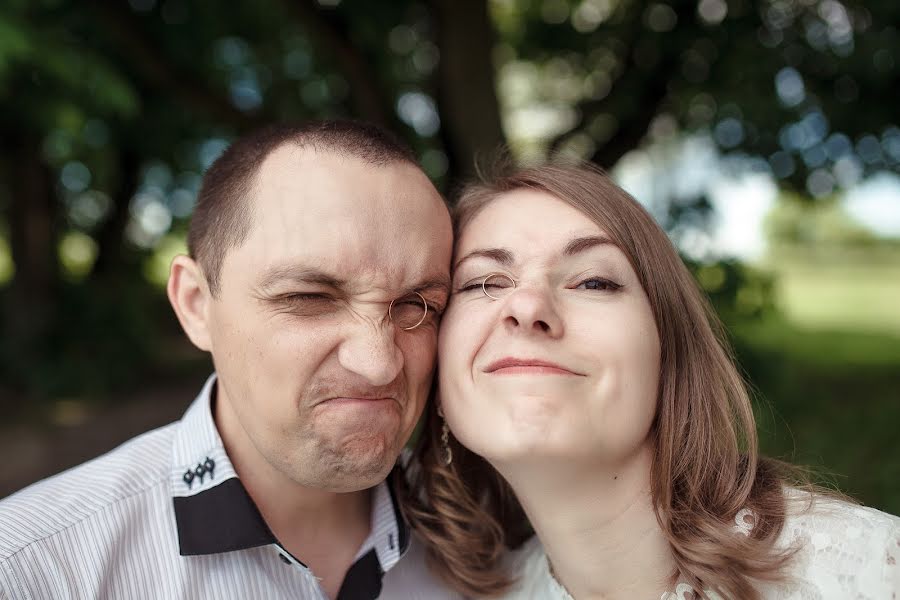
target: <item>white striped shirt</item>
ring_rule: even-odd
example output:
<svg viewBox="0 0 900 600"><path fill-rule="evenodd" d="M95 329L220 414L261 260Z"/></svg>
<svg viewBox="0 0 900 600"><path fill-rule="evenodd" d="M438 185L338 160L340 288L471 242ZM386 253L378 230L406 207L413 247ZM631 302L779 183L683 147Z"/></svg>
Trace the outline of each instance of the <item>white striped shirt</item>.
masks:
<svg viewBox="0 0 900 600"><path fill-rule="evenodd" d="M222 599L227 598L326 599L313 573L279 544L240 481L226 453L212 417L211 399L215 382L214 374L180 421L138 436L107 454L61 474L38 483L0 502L0 600L109 598L120 599L159 598ZM371 532L347 573L337 599L344 600L387 598L434 600L460 598L442 586L425 567L422 549L401 517L387 482L373 488Z"/></svg>

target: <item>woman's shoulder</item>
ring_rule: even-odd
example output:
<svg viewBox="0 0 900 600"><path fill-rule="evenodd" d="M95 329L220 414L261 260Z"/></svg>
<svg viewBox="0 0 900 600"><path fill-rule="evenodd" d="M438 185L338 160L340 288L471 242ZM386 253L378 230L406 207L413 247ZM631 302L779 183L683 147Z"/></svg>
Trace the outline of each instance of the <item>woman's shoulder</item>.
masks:
<svg viewBox="0 0 900 600"><path fill-rule="evenodd" d="M887 597L900 590L900 518L874 509L824 495L789 489L788 494L788 514L777 543L782 549L797 549L788 567L788 574L794 585L826 592L848 594L858 591L870 594L881 589Z"/></svg>
<svg viewBox="0 0 900 600"><path fill-rule="evenodd" d="M830 542L837 541L843 546L858 546L864 552L869 553L877 551L897 553L900 549L896 543L900 534L900 517L836 497L791 489L786 492L788 506L787 515L779 541L780 544L791 543L807 539L813 546L827 546ZM881 548L873 543L877 541L883 541Z"/></svg>
<svg viewBox="0 0 900 600"><path fill-rule="evenodd" d="M813 531L823 533L836 532L846 539L855 539L897 530L900 526L900 517L860 504L856 504L840 498L793 489L786 491L788 515L785 521L785 529L794 528L799 532Z"/></svg>

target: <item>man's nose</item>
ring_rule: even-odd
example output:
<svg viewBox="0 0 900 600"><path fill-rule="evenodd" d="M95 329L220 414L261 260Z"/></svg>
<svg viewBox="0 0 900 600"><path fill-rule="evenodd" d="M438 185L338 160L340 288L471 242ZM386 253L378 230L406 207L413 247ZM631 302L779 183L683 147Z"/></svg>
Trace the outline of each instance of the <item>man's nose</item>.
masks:
<svg viewBox="0 0 900 600"><path fill-rule="evenodd" d="M370 384L376 386L387 385L394 381L404 365L404 356L394 340L395 328L391 323L378 324L368 323L360 326L342 342L338 352L338 360L343 368L361 376Z"/></svg>
<svg viewBox="0 0 900 600"><path fill-rule="evenodd" d="M540 334L555 338L560 337L563 333L563 320L559 313L549 290L542 287L523 287L516 288L505 300L502 313L503 325L520 333L535 334Z"/></svg>

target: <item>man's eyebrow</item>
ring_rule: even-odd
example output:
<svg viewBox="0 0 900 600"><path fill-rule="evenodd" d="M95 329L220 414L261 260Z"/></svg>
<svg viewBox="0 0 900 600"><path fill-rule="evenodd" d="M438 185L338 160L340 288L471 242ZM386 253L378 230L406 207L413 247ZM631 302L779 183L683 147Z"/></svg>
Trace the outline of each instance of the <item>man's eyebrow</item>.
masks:
<svg viewBox="0 0 900 600"><path fill-rule="evenodd" d="M345 289L347 282L319 269L300 265L282 265L269 268L263 274L260 280L259 287L263 290L270 288L283 281L295 283L316 284L340 290ZM438 275L416 284L409 291L435 291L449 293L450 284L448 276Z"/></svg>
<svg viewBox="0 0 900 600"><path fill-rule="evenodd" d="M486 249L478 249L470 252L461 258L454 264L453 269L455 271L461 263L471 258L480 257L489 259L499 263L505 266L511 266L514 262L514 258L512 253L508 250L501 248L488 248Z"/></svg>
<svg viewBox="0 0 900 600"><path fill-rule="evenodd" d="M587 236L576 238L569 242L565 247L562 254L565 256L572 256L598 246L605 245L616 245L609 237L602 235L598 236Z"/></svg>
<svg viewBox="0 0 900 600"><path fill-rule="evenodd" d="M440 275L419 283L414 287L415 291L421 292L430 291L449 293L450 286L449 277L442 275Z"/></svg>
<svg viewBox="0 0 900 600"><path fill-rule="evenodd" d="M282 281L317 284L338 289L343 288L346 282L338 278L319 269L298 265L282 265L269 268L263 274L260 279L259 287L262 289L267 289Z"/></svg>

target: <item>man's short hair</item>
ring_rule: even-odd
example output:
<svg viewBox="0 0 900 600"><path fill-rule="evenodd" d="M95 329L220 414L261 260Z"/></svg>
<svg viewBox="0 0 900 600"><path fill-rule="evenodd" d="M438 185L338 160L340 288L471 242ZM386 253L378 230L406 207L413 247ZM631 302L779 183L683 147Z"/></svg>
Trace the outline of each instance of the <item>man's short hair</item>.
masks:
<svg viewBox="0 0 900 600"><path fill-rule="evenodd" d="M251 192L261 165L269 154L285 144L337 153L355 157L377 166L398 162L418 164L411 150L390 133L372 124L350 120L326 120L294 124L276 124L254 131L236 140L209 168L204 175L189 228L187 242L189 255L201 266L212 294L218 293L222 265L227 251L243 243L250 231L252 214Z"/></svg>

